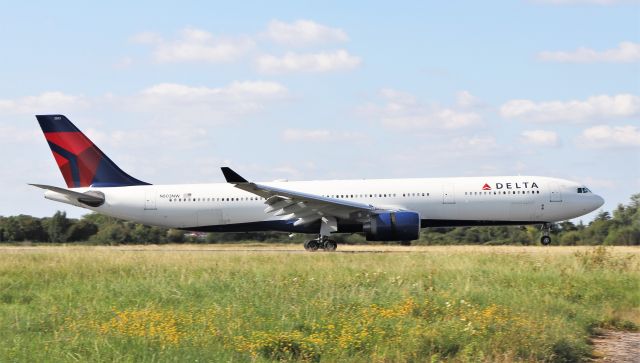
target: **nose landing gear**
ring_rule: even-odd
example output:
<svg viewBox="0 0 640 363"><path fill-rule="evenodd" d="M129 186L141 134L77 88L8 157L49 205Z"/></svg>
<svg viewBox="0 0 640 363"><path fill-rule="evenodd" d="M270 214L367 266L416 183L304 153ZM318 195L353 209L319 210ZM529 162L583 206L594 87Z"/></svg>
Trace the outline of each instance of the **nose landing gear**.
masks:
<svg viewBox="0 0 640 363"><path fill-rule="evenodd" d="M551 225L550 223L546 223L542 225L542 234L543 234L540 240L540 243L545 246L551 244L551 237L549 236L551 229Z"/></svg>

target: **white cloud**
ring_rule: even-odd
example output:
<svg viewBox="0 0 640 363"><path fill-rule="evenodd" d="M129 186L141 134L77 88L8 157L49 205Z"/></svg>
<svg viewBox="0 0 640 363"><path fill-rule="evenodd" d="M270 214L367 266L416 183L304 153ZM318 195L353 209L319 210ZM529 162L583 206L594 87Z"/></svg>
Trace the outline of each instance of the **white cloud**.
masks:
<svg viewBox="0 0 640 363"><path fill-rule="evenodd" d="M468 153L472 153L481 152L486 153L495 150L497 147L497 143L494 137L490 136L485 137L477 136L473 136L471 137L460 137L452 139L452 145L454 150L464 151Z"/></svg>
<svg viewBox="0 0 640 363"><path fill-rule="evenodd" d="M531 144L543 146L559 146L559 138L556 132L552 131L540 130L526 130L521 133L521 136L524 142Z"/></svg>
<svg viewBox="0 0 640 363"><path fill-rule="evenodd" d="M629 147L640 147L640 128L632 125L620 126L598 125L584 130L578 139L580 145L592 148L606 148Z"/></svg>
<svg viewBox="0 0 640 363"><path fill-rule="evenodd" d="M382 89L380 94L384 100L384 104L380 105L374 104L370 104L363 107L360 110L363 115L379 119L384 126L395 129L419 129L424 128L457 129L468 127L482 123L482 118L479 113L472 111L460 109L459 107L445 107L437 105L428 106L421 103L411 94L392 89ZM467 93L464 97L465 99L476 98Z"/></svg>
<svg viewBox="0 0 640 363"><path fill-rule="evenodd" d="M231 38L217 37L206 31L193 28L185 28L180 33L178 39L169 41L154 33L148 32L140 33L132 37L132 41L143 44L148 44L154 46L153 55L154 60L159 63L198 62L216 63L233 61L243 56L254 47L254 41L247 37L239 37Z"/></svg>
<svg viewBox="0 0 640 363"><path fill-rule="evenodd" d="M581 122L604 119L617 118L626 118L640 115L640 97L635 95L627 94L621 94L613 96L606 95L592 96L585 100L535 102L530 100L522 99L508 101L500 107L500 114L505 118L536 122L553 122L558 121Z"/></svg>
<svg viewBox="0 0 640 363"><path fill-rule="evenodd" d="M19 128L11 125L5 126L0 126L0 143L5 144L21 144L27 142L31 142L35 141L39 142L43 142L42 133L39 128L35 126L35 121L34 124L30 124L28 128Z"/></svg>
<svg viewBox="0 0 640 363"><path fill-rule="evenodd" d="M215 88L203 87L195 87L171 83L163 83L149 87L141 92L142 95L156 97L154 96L166 97L166 96L189 102L196 101L209 98L222 96L234 98L252 97L256 96L261 97L278 97L286 93L286 88L279 83L266 81L244 81L242 82L236 81L225 87Z"/></svg>
<svg viewBox="0 0 640 363"><path fill-rule="evenodd" d="M178 121L190 121L200 123L215 123L236 121L240 117L263 110L268 103L284 99L288 94L287 88L279 83L264 81L246 81L242 82L236 81L224 87L213 88L201 86L197 87L171 83L162 83L146 88L133 97L128 102L131 107L136 110L155 114L162 119Z"/></svg>
<svg viewBox="0 0 640 363"><path fill-rule="evenodd" d="M16 114L34 114L59 113L86 107L89 103L83 96L71 95L56 91L49 91L36 96L30 96L14 99L0 99L0 112Z"/></svg>
<svg viewBox="0 0 640 363"><path fill-rule="evenodd" d="M101 147L107 147L112 150L129 151L150 150L157 146L158 140L170 140L172 149L177 151L200 148L211 144L212 140L207 138L208 134L207 130L203 127L169 127L156 125L156 127L143 129L137 129L117 130L108 132L90 128L85 131L86 135L97 145Z"/></svg>
<svg viewBox="0 0 640 363"><path fill-rule="evenodd" d="M470 108L475 107L480 105L480 100L469 92L465 90L457 93L456 97L457 99L457 105L462 108Z"/></svg>
<svg viewBox="0 0 640 363"><path fill-rule="evenodd" d="M619 44L617 48L600 51L588 48L582 47L570 52L562 51L543 51L538 54L538 59L543 61L567 63L593 63L597 62L620 63L640 62L640 43L626 41Z"/></svg>
<svg viewBox="0 0 640 363"><path fill-rule="evenodd" d="M286 141L326 141L331 139L331 132L328 130L311 130L289 129L285 129L282 134L282 138Z"/></svg>
<svg viewBox="0 0 640 363"><path fill-rule="evenodd" d="M265 35L274 42L285 45L294 46L302 46L316 44L321 44L335 42L344 42L348 40L347 34L341 29L328 27L310 20L298 20L292 23L287 23L273 19L269 24Z"/></svg>
<svg viewBox="0 0 640 363"><path fill-rule="evenodd" d="M338 50L333 52L326 52L302 54L293 52L287 52L284 56L280 57L269 55L262 55L256 59L258 70L265 73L309 72L324 72L348 70L358 67L361 63L361 58L351 55L345 50Z"/></svg>
<svg viewBox="0 0 640 363"><path fill-rule="evenodd" d="M334 131L323 129L285 129L282 133L282 140L290 142L319 142L342 141L360 141L366 139L366 135L360 133L345 131Z"/></svg>

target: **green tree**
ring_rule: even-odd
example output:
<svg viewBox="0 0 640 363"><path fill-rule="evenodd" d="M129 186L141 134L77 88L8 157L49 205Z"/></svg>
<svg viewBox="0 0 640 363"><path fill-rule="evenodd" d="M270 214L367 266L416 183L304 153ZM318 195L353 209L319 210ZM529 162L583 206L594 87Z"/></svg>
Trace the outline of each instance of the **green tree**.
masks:
<svg viewBox="0 0 640 363"><path fill-rule="evenodd" d="M557 224L559 225L560 231L564 232L575 231L578 229L575 224L570 221L563 221Z"/></svg>
<svg viewBox="0 0 640 363"><path fill-rule="evenodd" d="M570 232L563 233L560 238L560 244L563 245L577 245L581 244L582 239L581 237L581 233L577 231L568 231Z"/></svg>
<svg viewBox="0 0 640 363"><path fill-rule="evenodd" d="M608 234L604 241L605 244L612 245L640 245L640 229L636 228L632 226L626 226L621 228L613 230L612 232Z"/></svg>
<svg viewBox="0 0 640 363"><path fill-rule="evenodd" d="M110 224L100 228L97 234L92 236L91 241L101 244L114 245L122 244L131 241L127 228L122 224Z"/></svg>
<svg viewBox="0 0 640 363"><path fill-rule="evenodd" d="M67 231L69 227L70 223L66 216L66 212L57 211L52 218L48 219L48 233L50 241L56 243L62 242L66 242L67 238Z"/></svg>
<svg viewBox="0 0 640 363"><path fill-rule="evenodd" d="M4 234L3 240L13 242L24 241L24 234L21 227L19 222L16 217L8 217L4 219L3 231L4 229L3 236Z"/></svg>
<svg viewBox="0 0 640 363"><path fill-rule="evenodd" d="M180 243L184 242L185 236L185 232L181 230L173 229L169 229L166 236L168 242L173 243Z"/></svg>
<svg viewBox="0 0 640 363"><path fill-rule="evenodd" d="M131 231L131 235L132 241L136 243L147 244L151 243L153 244L166 242L166 236L167 230L164 228L143 225L141 224L136 224Z"/></svg>
<svg viewBox="0 0 640 363"><path fill-rule="evenodd" d="M48 236L43 226L41 219L27 215L20 215L15 217L21 229L24 240L29 241L43 242L48 241Z"/></svg>
<svg viewBox="0 0 640 363"><path fill-rule="evenodd" d="M611 216L609 212L607 211L602 211L598 213L594 220L595 221L606 221L611 219Z"/></svg>
<svg viewBox="0 0 640 363"><path fill-rule="evenodd" d="M90 221L86 219L81 219L70 226L67 232L67 241L71 241L75 242L80 241L87 241L94 235L98 232L98 226Z"/></svg>

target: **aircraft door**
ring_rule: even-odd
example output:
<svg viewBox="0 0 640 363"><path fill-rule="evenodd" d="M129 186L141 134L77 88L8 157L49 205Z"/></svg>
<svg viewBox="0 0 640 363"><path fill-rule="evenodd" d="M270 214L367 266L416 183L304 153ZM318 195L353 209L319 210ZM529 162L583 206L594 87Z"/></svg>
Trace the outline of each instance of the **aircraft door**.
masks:
<svg viewBox="0 0 640 363"><path fill-rule="evenodd" d="M455 189L454 184L447 184L443 186L443 204L454 204L456 203L455 198Z"/></svg>
<svg viewBox="0 0 640 363"><path fill-rule="evenodd" d="M152 188L149 187L145 188L145 200L144 209L147 210L157 210L156 201L156 192L155 188Z"/></svg>
<svg viewBox="0 0 640 363"><path fill-rule="evenodd" d="M550 198L550 202L562 202L562 194L561 194L559 186L557 184L553 184L551 185Z"/></svg>

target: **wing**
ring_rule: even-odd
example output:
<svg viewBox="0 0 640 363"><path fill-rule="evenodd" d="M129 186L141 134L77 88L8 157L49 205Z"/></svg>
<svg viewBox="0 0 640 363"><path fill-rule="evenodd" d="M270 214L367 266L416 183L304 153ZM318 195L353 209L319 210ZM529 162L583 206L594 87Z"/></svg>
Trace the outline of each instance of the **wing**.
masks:
<svg viewBox="0 0 640 363"><path fill-rule="evenodd" d="M287 216L291 219L297 219L293 225L301 225L313 222L325 217L333 217L347 220L362 221L367 219L373 214L379 213L383 210L371 205L357 202L325 197L320 195L306 193L249 182L228 167L221 167L222 171L227 181L242 190L255 194L265 199L266 208L264 213L272 213L276 216Z"/></svg>
<svg viewBox="0 0 640 363"><path fill-rule="evenodd" d="M36 184L28 184L42 189L48 190L64 195L71 200L77 201L83 204L85 204L93 207L97 207L101 205L105 202L105 197L102 192L94 191L90 191L82 193L63 188L48 185Z"/></svg>

